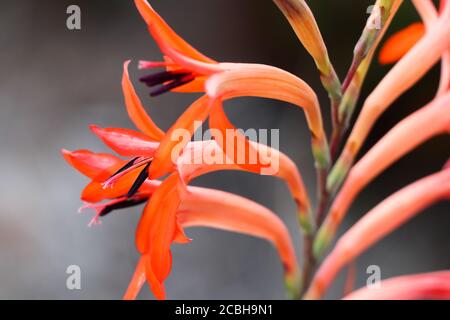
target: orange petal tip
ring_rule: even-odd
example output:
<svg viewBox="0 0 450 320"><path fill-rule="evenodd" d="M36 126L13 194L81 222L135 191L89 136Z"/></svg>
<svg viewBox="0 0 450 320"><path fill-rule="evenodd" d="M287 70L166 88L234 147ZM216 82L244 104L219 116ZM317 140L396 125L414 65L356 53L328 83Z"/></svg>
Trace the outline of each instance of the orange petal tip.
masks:
<svg viewBox="0 0 450 320"><path fill-rule="evenodd" d="M381 50L379 56L379 63L383 65L391 64L396 62L402 58L423 36L425 33L425 28L424 24L420 23L415 23L394 34L386 41Z"/></svg>

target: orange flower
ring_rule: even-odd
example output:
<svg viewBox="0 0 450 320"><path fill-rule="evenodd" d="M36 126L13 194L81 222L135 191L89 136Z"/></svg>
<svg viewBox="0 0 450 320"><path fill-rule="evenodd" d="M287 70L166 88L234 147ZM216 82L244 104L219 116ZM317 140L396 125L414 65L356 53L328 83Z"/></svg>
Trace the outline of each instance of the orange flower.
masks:
<svg viewBox="0 0 450 320"><path fill-rule="evenodd" d="M132 121L143 133L127 129L90 127L93 132L108 146L118 154L133 159L126 161L108 155L100 156L87 151L73 152L63 151L65 158L74 166L94 180L83 190L82 199L88 203L82 208L93 208L97 212L90 224L98 222L100 217L116 209L124 208L145 202L151 197L145 208L136 232L136 246L142 257L137 269L144 267L147 279L156 297L165 298L163 283L171 270L171 258L170 247L173 241L184 243L189 242L177 220L177 216L184 199L189 199L191 193L186 185L194 178L212 171L223 170L244 170L259 173L259 167L239 165L227 156L215 141L190 142L182 144L177 140L169 139L177 128L191 128L190 135L194 129L192 122L199 113L203 113L202 108L209 99L205 96L196 101L175 123L166 133L159 129L145 111L131 83L127 69L129 62L124 63L122 85L127 111ZM280 168L271 174L285 180L301 212L300 220L305 227L312 228L310 224L310 205L303 183L295 165L288 157L276 150L251 142L251 146L267 160L277 161ZM278 243L280 231L273 217L269 219L274 225L275 235L265 229L271 224L266 223L267 216L250 228L240 227L234 220L250 219L243 215L229 213L230 221L216 221L217 225L227 226L241 232L261 234L262 223L266 226L261 236ZM163 162L169 175L160 185L155 186L149 178L149 171L154 162L165 158L167 153L174 160ZM296 286L298 270L294 266L292 256L286 263L286 245L283 239L282 257L286 264L286 280L290 287ZM255 213L255 206L249 202L246 209L241 200L241 212ZM209 163L203 160L205 152L223 161ZM173 153L176 148L180 150L179 155L173 158ZM225 206L228 201L231 196L222 198ZM94 204L106 199L112 199L106 203ZM206 207L199 202L196 206ZM294 250L288 250L290 256ZM205 222L208 217L202 216ZM196 212L202 212L199 208Z"/></svg>
<svg viewBox="0 0 450 320"><path fill-rule="evenodd" d="M381 49L379 56L379 62L382 64L391 64L396 62L402 58L423 36L425 33L425 27L423 23L414 23L396 33L386 40L385 44Z"/></svg>
<svg viewBox="0 0 450 320"><path fill-rule="evenodd" d="M187 109L186 114L179 118L173 126L174 130L181 128L187 128L190 132L194 132L193 123L194 119L202 122L210 115L212 107L216 106L213 110L217 111L222 106L217 106L217 100L221 101L242 96L253 96L276 99L291 103L304 109L313 140L313 149L318 165L322 168L327 168L329 164L329 150L323 126L320 108L316 94L303 80L281 69L266 65L238 63L219 63L207 57L200 53L187 43L173 31L145 0L135 0L136 6L147 24L151 33L164 55L165 62L141 62L141 68L167 67L165 71L143 77L140 79L150 87L160 86L150 94L157 95L168 91L199 92L206 92L207 95L202 97ZM150 169L151 177L156 178L168 173L170 169L169 152L173 147L173 140L169 131L167 137L170 141L162 141L160 149Z"/></svg>
<svg viewBox="0 0 450 320"><path fill-rule="evenodd" d="M287 285L292 286L298 285L298 276L299 272L294 250L287 229L279 218L271 211L247 199L221 191L196 187L186 187L176 172L163 182L146 180L135 194L129 197L125 195L115 197L113 200L98 205L88 204L83 208L92 208L98 211L92 222L97 222L98 218L107 214L114 210L137 205L147 201L151 197L150 201L145 208L137 236L138 246L143 253L125 298L135 297L143 284L147 279L156 297L161 299L165 297L164 288L162 284L169 272L171 267L170 244L174 241L180 243L186 243L190 241L184 234L183 227L204 226L244 233L266 239L274 244L278 251L285 267ZM84 174L98 182L103 180L110 175L125 162L118 158L107 154L97 154L84 150L73 152L63 150L64 156L69 163ZM108 189L98 188L99 198L106 199L111 197ZM117 188L115 183L110 189ZM196 171L191 168L191 173Z"/></svg>

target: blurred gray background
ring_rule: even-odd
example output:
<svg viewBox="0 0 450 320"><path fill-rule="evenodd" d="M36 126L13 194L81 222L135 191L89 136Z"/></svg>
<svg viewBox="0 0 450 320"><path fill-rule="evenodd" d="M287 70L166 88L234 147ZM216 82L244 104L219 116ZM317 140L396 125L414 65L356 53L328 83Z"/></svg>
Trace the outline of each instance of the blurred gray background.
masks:
<svg viewBox="0 0 450 320"><path fill-rule="evenodd" d="M122 61L132 58L134 62L130 70L141 97L155 121L165 130L195 97L191 95L169 94L150 100L145 88L135 80L141 73L135 69L137 59L160 60L160 55L132 1L76 1L3 1L0 13L0 150L0 299L120 299L133 272L138 256L134 247L134 230L142 208L135 208L105 217L102 226L87 228L91 213L78 215L79 195L87 180L67 165L60 155L60 148L106 151L106 147L88 131L88 124L133 128L124 108L120 87ZM156 1L152 4L177 31L197 48L220 61L259 62L284 68L302 77L316 90L321 100L325 117L328 121L328 101L311 60L299 43L284 18L270 0L222 0ZM194 240L190 245L174 246L173 272L167 282L167 297L177 299L285 299L282 270L276 251L265 241L241 235L206 229L192 229L187 232ZM430 208L369 250L358 261L357 287L365 283L367 265L380 265L383 278L403 274L449 268L450 227L449 203L441 203ZM281 150L296 160L312 196L315 186L315 177L304 116L300 110L284 103L247 97L226 104L227 112L236 125L243 128L280 128ZM346 229L368 210L395 190L423 176L439 170L450 154L448 137L439 137L425 144L390 168L364 191L352 208L342 230ZM352 51L367 18L366 9L374 1L321 0L310 1L338 73L343 77L351 61ZM195 184L234 192L260 202L278 213L289 227L296 245L300 247L293 204L285 185L276 179L235 172L211 174L196 180ZM438 82L438 69L436 68L412 90L400 98L378 122L367 143L366 150L400 119L423 105L433 97ZM71 31L66 28L66 7L77 3L82 9L82 31ZM72 264L80 265L82 272L82 290L66 290L66 267ZM395 31L418 19L410 3L406 1L389 32ZM364 89L365 96L389 69L374 63ZM342 292L342 275L330 291L328 298L339 298ZM146 287L139 297L147 299L152 296Z"/></svg>

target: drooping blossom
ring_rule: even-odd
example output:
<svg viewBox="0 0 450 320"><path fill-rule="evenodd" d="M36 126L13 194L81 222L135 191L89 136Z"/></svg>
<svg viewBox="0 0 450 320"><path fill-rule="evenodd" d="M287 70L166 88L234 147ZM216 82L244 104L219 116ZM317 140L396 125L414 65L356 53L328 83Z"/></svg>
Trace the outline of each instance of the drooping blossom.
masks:
<svg viewBox="0 0 450 320"><path fill-rule="evenodd" d="M298 276L299 272L295 255L288 231L281 220L271 211L247 199L221 191L204 188L187 186L186 191L186 196L177 209L172 241L180 243L187 243L191 240L184 235L184 227L203 226L216 228L243 233L266 239L274 244L278 251L286 272L285 278L286 284L292 287L298 286ZM95 201L108 200L97 204L91 203L87 204L84 208L94 208L97 212L93 221L97 222L99 218L104 216L115 210L138 205L147 202L149 198L154 197L165 196L166 187L161 188L161 182L147 179L133 196L127 196L123 187L116 184L107 189L100 187L95 189L96 197L82 195L82 199L86 201ZM90 184L95 183L99 187L106 177L112 175L119 166L123 165L124 161L114 156L107 154L98 154L83 150L72 152L64 150L63 155L72 166L93 180ZM160 281L156 278L158 274L150 271L147 277L157 298L165 298L164 289L159 285ZM151 263L150 254L146 252L137 266L137 273L143 266L142 260ZM168 178L162 184L172 185L173 178ZM134 292L134 297L139 291L129 289L126 297L130 297L130 292ZM129 287L136 287L136 277L134 277ZM173 196L169 193L169 199L174 200ZM133 181L128 179L128 187ZM165 216L163 211L160 216Z"/></svg>
<svg viewBox="0 0 450 320"><path fill-rule="evenodd" d="M215 110L222 108L221 103L225 100L243 96L254 96L280 100L294 104L304 110L312 136L312 145L317 164L322 168L329 168L329 153L327 141L323 126L319 103L316 94L303 80L288 72L278 68L266 65L241 63L219 63L201 54L175 33L145 0L135 0L136 5L164 56L165 62L142 62L140 67L153 69L155 67L166 66L166 71L156 73L140 78L145 83L151 87L160 86L152 92L153 96L169 91L196 92L206 92L206 95L197 100L175 124L173 128L189 127L193 125L192 119L202 122L209 116L211 110L215 105ZM169 164L168 153L172 146L168 141L162 141L162 145L150 169L151 176L157 177L167 173ZM193 129L189 128L190 133Z"/></svg>
<svg viewBox="0 0 450 320"><path fill-rule="evenodd" d="M151 189L151 196L145 208L136 232L136 246L145 262L147 278L155 295L160 298L165 297L163 283L171 270L171 260L170 245L174 242L188 242L181 227L177 221L177 213L185 198L189 198L190 193L186 186L192 179L209 172L220 170L244 170L254 172L245 166L238 165L228 158L215 141L201 141L199 142L190 142L180 148L180 153L175 163L171 162L170 176L163 181L155 190ZM99 217L112 210L142 203L149 199L149 195L144 192L148 179L150 167L161 147L162 142L171 129L166 133L159 129L145 111L130 81L127 69L129 62L125 62L122 83L126 107L131 119L143 132L118 128L101 128L97 126L91 126L91 130L109 147L119 155L131 158L131 160L113 160L109 155L104 157L115 163L107 163L114 169L101 174L100 179L96 178L98 173L87 175L94 180L83 190L82 199L89 203L84 207L92 207L98 211L92 222L98 221ZM294 163L282 153L269 147L250 142L252 146L268 160L276 160L278 167L272 174L285 180L301 212L300 222L311 230L310 205L303 183ZM85 168L76 161L80 154L86 153L86 159L92 158L101 163L106 162L103 158L88 152L74 153L63 151L65 157L73 166ZM292 259L286 272L286 283L291 287L298 285L298 269L293 268ZM210 163L204 159L206 154L220 161ZM109 202L96 205L95 203L107 199L113 199ZM80 171L86 174L86 169ZM88 163L85 167L90 168Z"/></svg>

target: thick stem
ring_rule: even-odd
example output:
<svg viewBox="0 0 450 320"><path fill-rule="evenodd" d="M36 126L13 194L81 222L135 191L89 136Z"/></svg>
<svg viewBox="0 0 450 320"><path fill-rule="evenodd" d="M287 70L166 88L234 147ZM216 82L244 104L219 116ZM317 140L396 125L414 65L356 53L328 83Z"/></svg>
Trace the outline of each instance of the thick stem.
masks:
<svg viewBox="0 0 450 320"><path fill-rule="evenodd" d="M314 270L316 265L316 261L313 254L312 247L314 239L314 235L305 235L303 238L304 241L303 246L304 253L303 259L302 278L302 282L303 286L299 296L301 296L305 293L309 286L311 282Z"/></svg>

